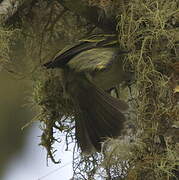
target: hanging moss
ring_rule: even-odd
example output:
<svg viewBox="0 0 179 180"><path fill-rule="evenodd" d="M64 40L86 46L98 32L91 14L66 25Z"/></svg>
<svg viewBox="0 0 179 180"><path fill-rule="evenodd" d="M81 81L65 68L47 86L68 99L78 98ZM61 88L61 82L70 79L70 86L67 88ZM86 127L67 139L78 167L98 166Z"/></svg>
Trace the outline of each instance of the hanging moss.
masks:
<svg viewBox="0 0 179 180"><path fill-rule="evenodd" d="M15 29L14 30L9 28L5 28L1 26L0 29L0 63L1 65L9 63L11 61L10 56L9 56L11 52L11 48L10 48L15 40L18 36L19 30Z"/></svg>
<svg viewBox="0 0 179 180"><path fill-rule="evenodd" d="M176 35L179 29L172 29L171 20L179 13L177 1L167 1L159 0L151 1L135 0L137 1L130 1L123 14L118 16L118 21L119 41L122 42L125 47L131 50L126 61L135 72L136 74L136 80L135 93L137 89L137 92L134 96L136 106L132 107L136 113L136 118L133 119L137 124L138 133L136 143L142 144L142 146L138 146L136 150L134 151L128 148L128 152L133 154L129 157L126 160L130 166L124 168L128 169L126 179L134 179L139 180L144 178L148 180L161 179L166 179L175 178L175 168L177 168L179 164L179 159L177 147L178 140L174 142L175 134L172 135L172 131L169 139L169 134L166 134L172 126L175 121L179 121L179 109L177 103L177 101L174 96L174 92L171 86L171 79L174 72L172 64L178 60L177 43ZM118 154L114 154L114 158L120 157L121 153ZM109 157L104 161L108 162Z"/></svg>

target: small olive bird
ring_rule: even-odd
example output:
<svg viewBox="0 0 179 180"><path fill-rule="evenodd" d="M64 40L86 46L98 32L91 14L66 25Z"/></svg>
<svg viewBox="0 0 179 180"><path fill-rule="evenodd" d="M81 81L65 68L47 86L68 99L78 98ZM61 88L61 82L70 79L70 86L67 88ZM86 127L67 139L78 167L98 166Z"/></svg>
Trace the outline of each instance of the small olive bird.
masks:
<svg viewBox="0 0 179 180"><path fill-rule="evenodd" d="M107 91L123 81L129 81L131 78L129 73L125 72L123 67L124 55L128 52L120 49L116 35L94 35L89 38L81 41L56 55L53 60L43 65L48 69L51 68L61 68L63 72L63 84L65 91L72 100L75 107L75 130L77 143L83 153L89 153L101 150L101 145L104 140L109 137L116 137L120 134L124 124L125 118L124 114L122 112L127 110L128 106L125 102L115 98L108 94Z"/></svg>

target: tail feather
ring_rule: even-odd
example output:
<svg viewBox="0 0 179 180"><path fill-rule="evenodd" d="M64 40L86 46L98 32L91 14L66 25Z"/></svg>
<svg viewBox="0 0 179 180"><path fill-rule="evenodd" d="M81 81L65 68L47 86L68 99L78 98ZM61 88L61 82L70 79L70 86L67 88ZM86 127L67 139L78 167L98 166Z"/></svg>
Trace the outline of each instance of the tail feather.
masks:
<svg viewBox="0 0 179 180"><path fill-rule="evenodd" d="M84 113L79 113L76 118L77 118L76 121L76 126L75 124L76 130L76 136L77 142L79 147L81 148L82 152L86 152L87 154L91 152L92 150L93 152L94 147L88 133L89 130L86 128L88 127L84 120L84 119L87 120L88 118L87 116L85 119Z"/></svg>
<svg viewBox="0 0 179 180"><path fill-rule="evenodd" d="M101 89L97 88L96 86L89 82L85 82L85 85L81 82L77 92L73 97L76 105L78 107L76 111L77 115L76 116L76 134L77 142L83 152L90 152L93 148L100 152L101 148L101 142L105 140L105 138L110 137L114 137L118 136L123 128L123 124L125 120L125 116L120 112L128 107L126 103L111 96L107 93Z"/></svg>

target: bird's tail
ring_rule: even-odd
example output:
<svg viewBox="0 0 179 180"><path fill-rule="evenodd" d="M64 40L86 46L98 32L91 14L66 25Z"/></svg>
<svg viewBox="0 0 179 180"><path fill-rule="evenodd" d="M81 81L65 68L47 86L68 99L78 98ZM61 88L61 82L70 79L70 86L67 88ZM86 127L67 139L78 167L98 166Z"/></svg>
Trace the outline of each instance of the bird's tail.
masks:
<svg viewBox="0 0 179 180"><path fill-rule="evenodd" d="M82 152L90 153L93 149L99 151L101 150L101 142L105 140L105 138L110 137L114 137L118 136L123 128L123 124L125 120L125 117L121 111L127 110L128 105L124 102L111 96L103 90L98 88L94 85L85 79L75 82L75 85L79 84L78 85L77 89L71 89L72 94L76 108L76 135L78 146L81 148Z"/></svg>

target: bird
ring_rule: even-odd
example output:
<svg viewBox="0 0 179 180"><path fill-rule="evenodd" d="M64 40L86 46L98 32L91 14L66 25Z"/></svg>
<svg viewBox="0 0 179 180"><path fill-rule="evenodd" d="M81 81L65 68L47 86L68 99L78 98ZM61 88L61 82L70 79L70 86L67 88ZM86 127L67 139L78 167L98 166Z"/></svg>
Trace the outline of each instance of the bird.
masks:
<svg viewBox="0 0 179 180"><path fill-rule="evenodd" d="M47 69L61 68L63 75L63 84L65 91L74 104L75 134L78 146L84 154L89 154L93 152L101 152L102 144L107 138L115 138L120 135L124 127L124 123L126 120L124 113L128 108L128 104L121 100L111 96L107 91L110 89L123 82L131 80L131 73L125 72L123 67L124 61L124 55L129 52L121 48L120 47L116 35L110 34L100 34L96 35L93 35L76 43L56 54L54 58L43 65Z"/></svg>

